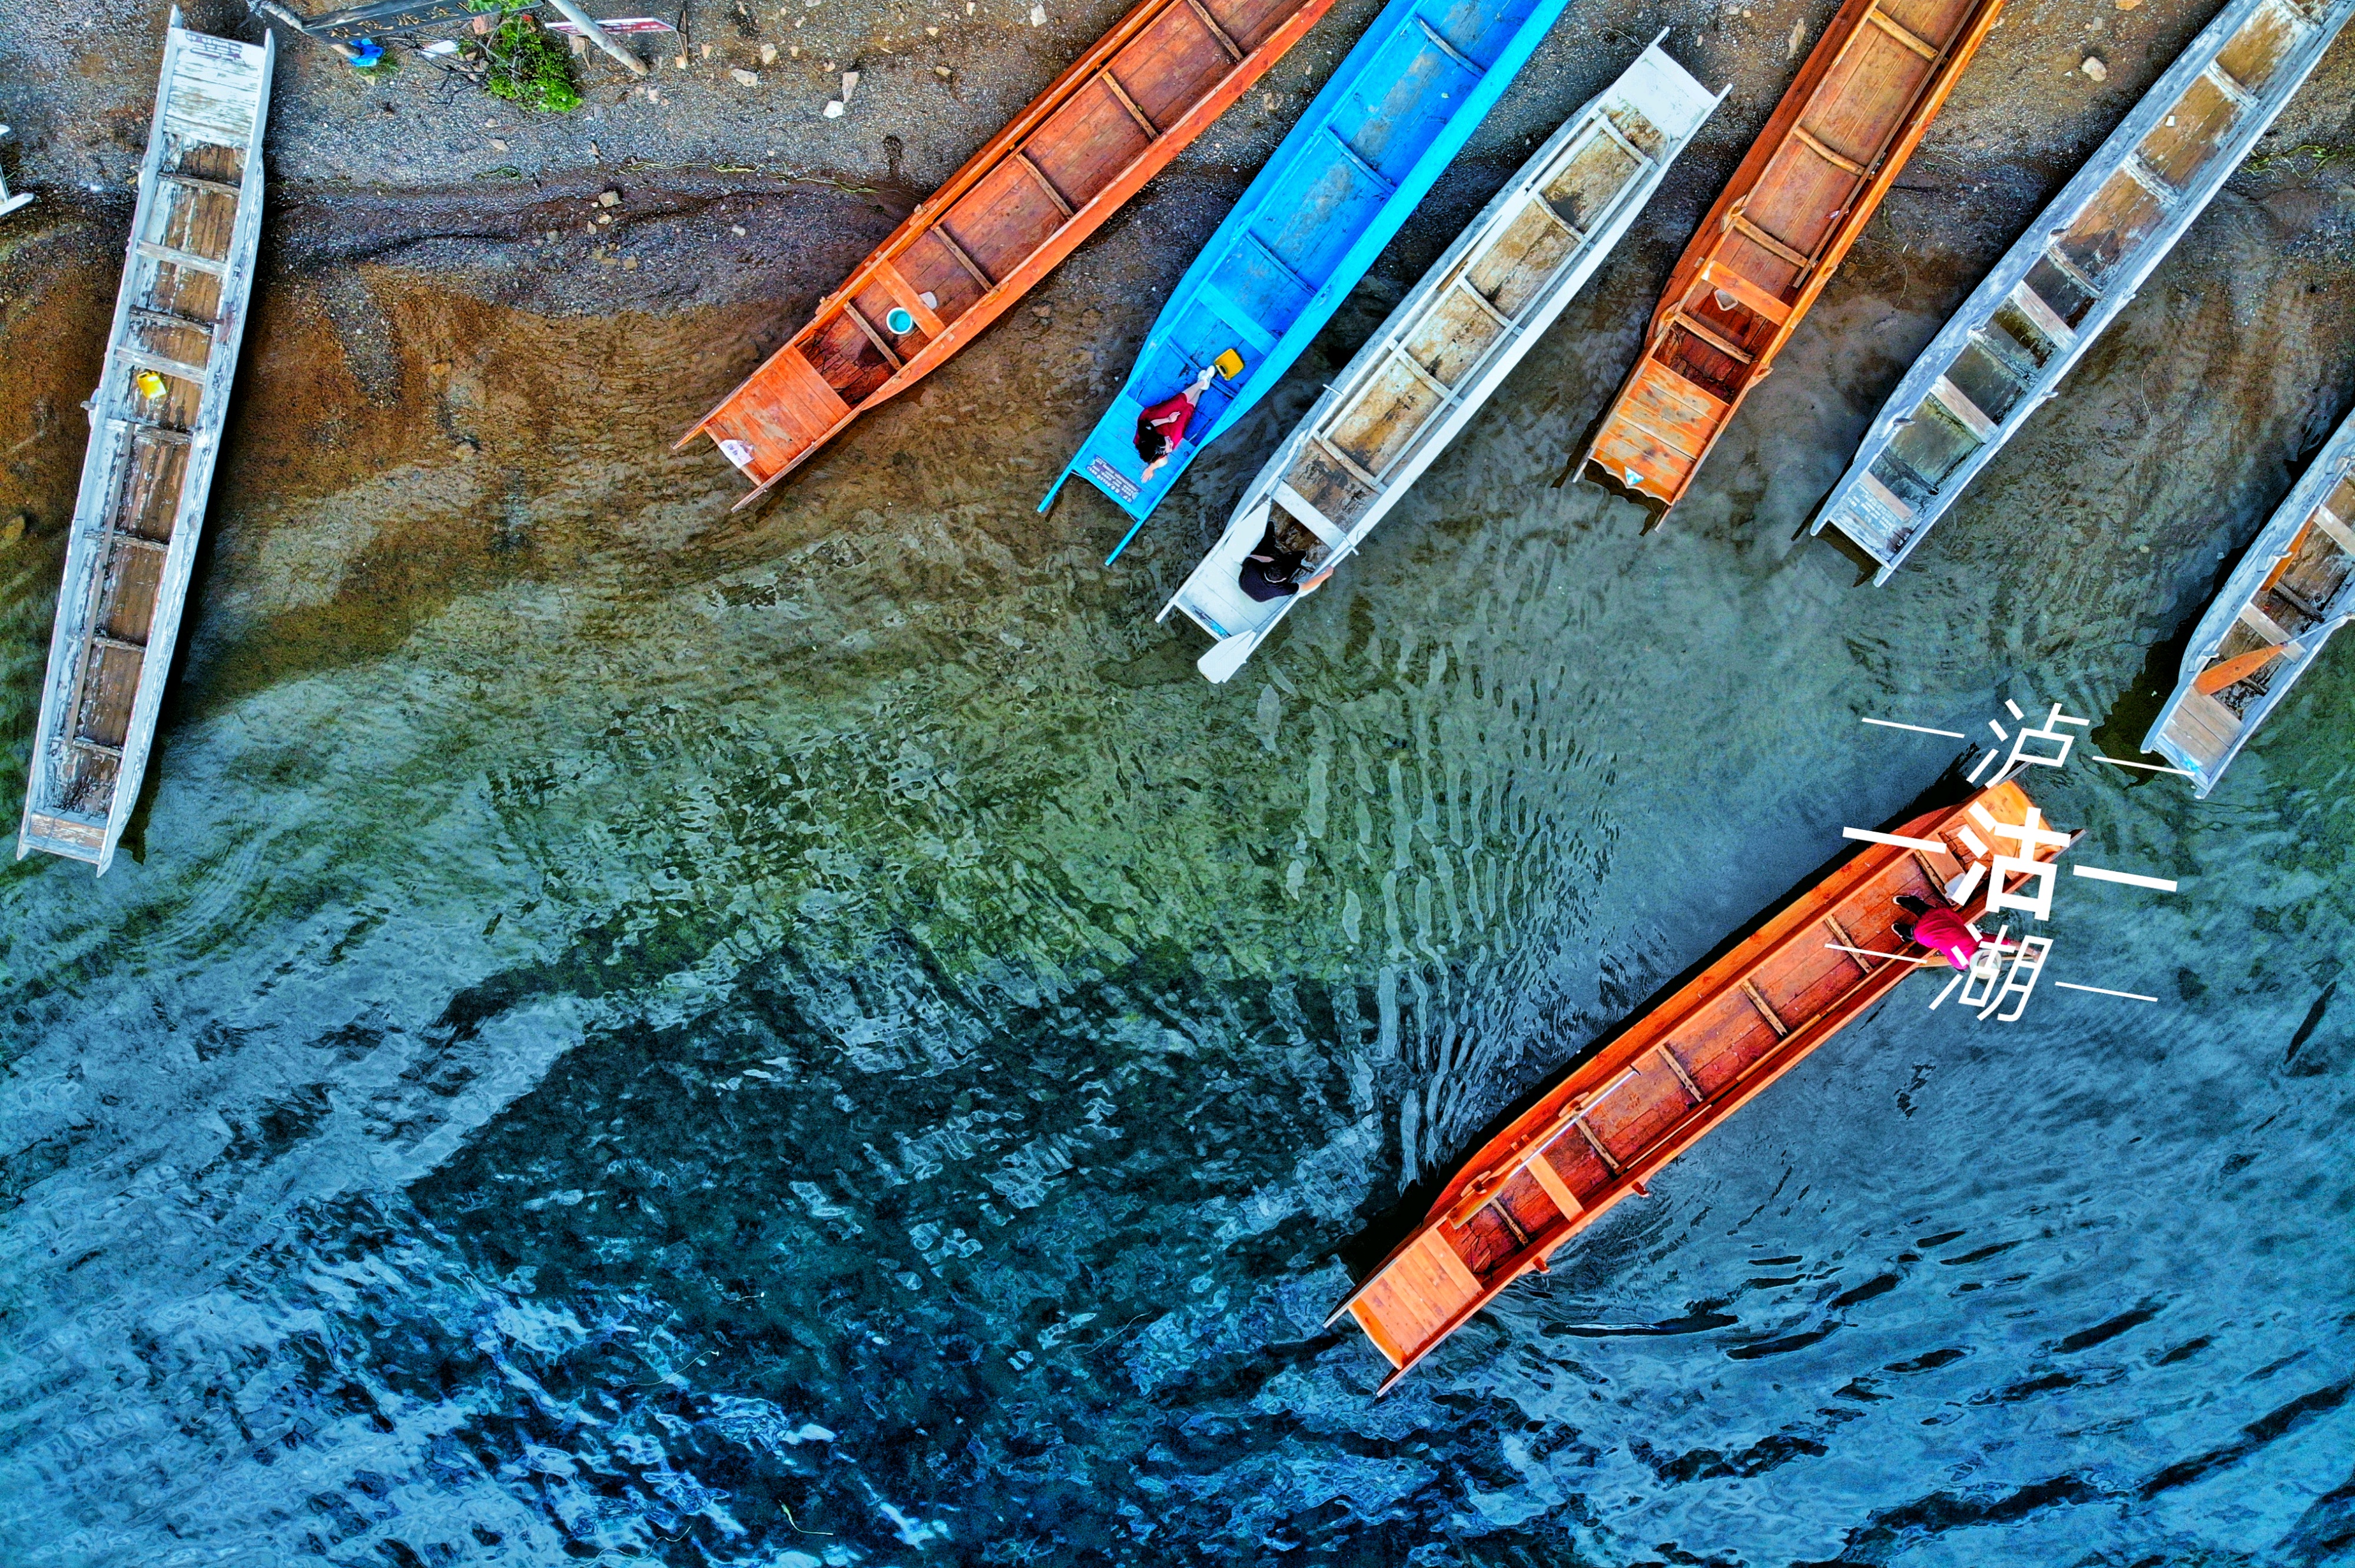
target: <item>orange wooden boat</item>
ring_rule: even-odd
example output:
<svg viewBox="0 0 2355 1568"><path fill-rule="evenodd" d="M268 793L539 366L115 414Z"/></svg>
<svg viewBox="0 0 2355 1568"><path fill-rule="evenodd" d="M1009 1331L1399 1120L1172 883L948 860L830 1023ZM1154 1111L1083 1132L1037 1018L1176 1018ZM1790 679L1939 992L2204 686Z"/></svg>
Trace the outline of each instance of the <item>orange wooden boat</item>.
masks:
<svg viewBox="0 0 2355 1568"><path fill-rule="evenodd" d="M815 318L685 435L677 447L708 434L756 486L737 506L753 503L860 414L907 389L957 352L1018 301L1244 92L1329 8L1334 0L1144 0L913 213L819 305Z"/></svg>
<svg viewBox="0 0 2355 1568"><path fill-rule="evenodd" d="M1932 900L1986 856L1987 820L2024 825L2033 806L2018 785L2005 781L1955 808L1918 817L1895 835L1945 844L1941 851L1871 843L1612 1040L1462 1165L1416 1230L1355 1288L1327 1321L1351 1314L1394 1369L1380 1386L1382 1393L1524 1272L1547 1272L1550 1255L1626 1195L1646 1193L1648 1179L1831 1036L1888 995L1917 966L1892 929L1903 914L1891 900L1909 893ZM1966 917L1986 913L1977 878L1962 886Z"/></svg>
<svg viewBox="0 0 2355 1568"><path fill-rule="evenodd" d="M1586 475L1659 504L1653 526L1678 501L1744 397L1762 379L1888 190L2000 12L2003 0L1846 0L1672 272L1642 355L1584 456Z"/></svg>

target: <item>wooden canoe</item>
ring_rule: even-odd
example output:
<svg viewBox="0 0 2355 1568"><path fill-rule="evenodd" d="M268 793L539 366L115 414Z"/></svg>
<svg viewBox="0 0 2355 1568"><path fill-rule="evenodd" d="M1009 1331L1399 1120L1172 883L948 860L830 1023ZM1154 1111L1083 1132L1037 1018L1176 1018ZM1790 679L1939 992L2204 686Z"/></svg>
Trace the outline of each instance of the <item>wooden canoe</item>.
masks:
<svg viewBox="0 0 2355 1568"><path fill-rule="evenodd" d="M1835 525L1880 565L1875 582L1885 583L1972 480L2045 400L2169 251L2285 106L2355 11L2355 0L2231 0L2058 195L1919 356L1876 416L1847 471L1819 509L1811 532Z"/></svg>
<svg viewBox="0 0 2355 1568"><path fill-rule="evenodd" d="M187 592L244 329L263 203L262 143L274 62L274 39L251 46L185 29L172 11L150 138L141 172L129 249L99 385L90 403L91 429L69 541L21 825L18 859L36 849L91 863L103 874L137 802Z"/></svg>
<svg viewBox="0 0 2355 1568"><path fill-rule="evenodd" d="M2024 790L2006 781L1952 810L1927 813L1898 830L1898 835L1945 843L1944 852L1871 843L1606 1044L1463 1164L1418 1227L1355 1288L1327 1321L1351 1314L1393 1368L1380 1388L1384 1392L1524 1272L1547 1272L1551 1254L1626 1196L1643 1194L1662 1168L1842 1028L1879 1002L1917 967L1892 928L1904 914L1891 901L1908 892L1932 900L1984 857L1986 819L2022 825L2033 808ZM1966 893L1966 916L1985 914L1985 892Z"/></svg>
<svg viewBox="0 0 2355 1568"><path fill-rule="evenodd" d="M1226 531L1160 613L1179 609L1220 641L1197 664L1214 683L1230 679L1299 598L1256 602L1241 592L1237 573L1278 508L1321 544L1316 567L1337 565L1362 543L1544 334L1619 241L1719 101L1662 49L1657 37L1619 78L1560 127L1440 258L1283 442L1237 503Z"/></svg>
<svg viewBox="0 0 2355 1568"><path fill-rule="evenodd" d="M2183 659L2179 683L2144 742L2144 750L2164 755L2193 775L2196 796L2205 798L2243 744L2319 654L2321 647L2355 610L2355 413L2350 414L2256 537L2195 630Z"/></svg>
<svg viewBox="0 0 2355 1568"><path fill-rule="evenodd" d="M1671 274L1636 366L1584 454L1584 473L1657 504L1654 526L1679 499L1744 397L1762 379L1881 202L1999 14L2004 0L1846 0Z"/></svg>
<svg viewBox="0 0 2355 1568"><path fill-rule="evenodd" d="M860 414L905 391L961 349L1020 299L1256 81L1330 6L1334 0L1144 0L923 203L818 306L815 318L688 431L677 447L707 434L755 485L737 506L751 505ZM892 331L895 312L908 330Z"/></svg>
<svg viewBox="0 0 2355 1568"><path fill-rule="evenodd" d="M1235 425L1276 383L1332 315L1511 83L1563 11L1567 0L1390 0L1187 270L1150 330L1124 384L1039 503L1043 513L1074 474L1094 486L1135 521L1106 560L1115 560L1197 455ZM1213 378L1178 450L1149 476L1134 442L1142 409L1173 395L1231 352L1241 368Z"/></svg>

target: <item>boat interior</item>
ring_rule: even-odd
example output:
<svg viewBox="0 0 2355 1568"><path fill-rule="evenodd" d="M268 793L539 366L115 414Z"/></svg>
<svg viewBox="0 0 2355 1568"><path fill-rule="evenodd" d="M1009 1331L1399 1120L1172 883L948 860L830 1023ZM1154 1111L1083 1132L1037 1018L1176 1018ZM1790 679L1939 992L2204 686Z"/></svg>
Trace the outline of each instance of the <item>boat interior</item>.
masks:
<svg viewBox="0 0 2355 1568"><path fill-rule="evenodd" d="M2235 751L2314 659L2337 625L2355 609L2355 584L2349 579L2355 562L2355 471L2345 474L2303 522L2252 596L2242 602L2219 644L2187 687L2178 692L2154 741L2163 738L2171 753L2195 770L2203 795Z"/></svg>
<svg viewBox="0 0 2355 1568"><path fill-rule="evenodd" d="M87 572L69 574L59 636L71 667L50 677L63 687L48 755L35 758L27 827L32 836L96 851L112 811L160 600L165 562L183 508L194 436L204 416L205 384L223 310L248 148L179 134L166 117L161 165L128 272L129 298L125 328L97 398L93 442L109 442L107 486Z"/></svg>
<svg viewBox="0 0 2355 1568"><path fill-rule="evenodd" d="M1983 447L2001 441L2006 423L2057 376L2052 365L2072 345L2088 316L2154 244L2172 243L2162 228L2199 179L2224 158L2238 159L2232 133L2261 100L2308 27L2287 0L2268 0L2234 33L2211 64L2163 113L2068 225L2051 236L2027 272L1986 322L1974 327L1960 351L1870 464L1857 488L1864 493L1829 518L1884 565L1901 558L1918 528L1916 514L1935 512L1950 482Z"/></svg>
<svg viewBox="0 0 2355 1568"><path fill-rule="evenodd" d="M1760 143L1769 151L1745 190L1742 174L1677 269L1630 381L1588 450L1589 463L1610 483L1670 506L1679 498L1739 400L1771 361L1857 227L1858 209L1899 143L1921 123L1925 103L1988 22L1987 0L1870 0L1843 34L1837 24L1826 33L1785 101L1786 130L1771 122Z"/></svg>
<svg viewBox="0 0 2355 1568"><path fill-rule="evenodd" d="M1195 429L1207 431L1252 384L1266 357L1338 268L1448 123L1450 102L1469 94L1537 6L1538 0L1462 0L1449 5L1433 0L1409 12L1315 130L1317 150L1297 158L1234 233L1210 272L1188 297L1175 301L1128 385L1136 401L1147 406L1185 386L1221 354L1233 349L1245 362L1241 375L1215 377L1196 415Z"/></svg>

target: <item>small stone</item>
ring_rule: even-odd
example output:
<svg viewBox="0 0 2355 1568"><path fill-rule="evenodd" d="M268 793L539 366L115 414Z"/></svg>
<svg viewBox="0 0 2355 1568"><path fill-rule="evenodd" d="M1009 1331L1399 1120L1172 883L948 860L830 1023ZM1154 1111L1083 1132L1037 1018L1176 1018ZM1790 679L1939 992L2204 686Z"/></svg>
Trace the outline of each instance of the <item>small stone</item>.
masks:
<svg viewBox="0 0 2355 1568"><path fill-rule="evenodd" d="M508 151L508 143L504 141L496 139L492 139L489 144L494 151L503 153Z"/></svg>
<svg viewBox="0 0 2355 1568"><path fill-rule="evenodd" d="M2115 0L2116 9L2122 12L2130 12L2139 7L2143 0Z"/></svg>
<svg viewBox="0 0 2355 1568"><path fill-rule="evenodd" d="M13 546L23 538L28 524L27 516L20 512L11 517L4 524L0 524L0 546Z"/></svg>
<svg viewBox="0 0 2355 1568"><path fill-rule="evenodd" d="M658 89L648 87L645 91L649 103L660 103L660 92Z"/></svg>
<svg viewBox="0 0 2355 1568"><path fill-rule="evenodd" d="M609 189L600 193L595 199L598 206L609 208L619 205L622 198L618 191Z"/></svg>
<svg viewBox="0 0 2355 1568"><path fill-rule="evenodd" d="M639 266L639 259L633 257L625 260L623 263L623 270L636 270Z"/></svg>
<svg viewBox="0 0 2355 1568"><path fill-rule="evenodd" d="M592 159L601 157L599 146L596 142L592 141L588 143L588 153Z"/></svg>
<svg viewBox="0 0 2355 1568"><path fill-rule="evenodd" d="M927 26L926 32L928 37L936 37L939 36L939 28L935 26Z"/></svg>
<svg viewBox="0 0 2355 1568"><path fill-rule="evenodd" d="M743 227L731 225L730 233L739 238L746 237L748 232Z"/></svg>
<svg viewBox="0 0 2355 1568"><path fill-rule="evenodd" d="M601 225L609 225L613 221L613 215L607 214L599 217L595 221Z"/></svg>
<svg viewBox="0 0 2355 1568"><path fill-rule="evenodd" d="M712 46L708 43L700 45L701 58L708 60L712 57Z"/></svg>
<svg viewBox="0 0 2355 1568"><path fill-rule="evenodd" d="M1045 26L1047 19L1047 16L1043 5L1034 5L1029 12L1029 24L1035 27Z"/></svg>
<svg viewBox="0 0 2355 1568"><path fill-rule="evenodd" d="M859 74L857 70L850 70L841 73L841 99L847 104L860 79Z"/></svg>
<svg viewBox="0 0 2355 1568"><path fill-rule="evenodd" d="M730 68L730 75L738 85L748 88L758 87L759 78L755 72L739 68Z"/></svg>
<svg viewBox="0 0 2355 1568"><path fill-rule="evenodd" d="M576 57L585 58L587 51L587 40L584 37L575 36L569 38L569 47L570 53Z"/></svg>
<svg viewBox="0 0 2355 1568"><path fill-rule="evenodd" d="M775 45L764 43L760 48L760 57L762 65L765 67L774 64L778 57Z"/></svg>
<svg viewBox="0 0 2355 1568"><path fill-rule="evenodd" d="M2105 64L2097 57L2087 55L2082 62L2080 69L2085 76L2097 83L2106 79L2107 71Z"/></svg>
<svg viewBox="0 0 2355 1568"><path fill-rule="evenodd" d="M826 103L823 111L825 118L835 119L841 117L845 111L845 105L838 100L831 100Z"/></svg>
<svg viewBox="0 0 2355 1568"><path fill-rule="evenodd" d="M950 79L953 74L951 69L943 66L935 66L932 69L936 76L944 80Z"/></svg>

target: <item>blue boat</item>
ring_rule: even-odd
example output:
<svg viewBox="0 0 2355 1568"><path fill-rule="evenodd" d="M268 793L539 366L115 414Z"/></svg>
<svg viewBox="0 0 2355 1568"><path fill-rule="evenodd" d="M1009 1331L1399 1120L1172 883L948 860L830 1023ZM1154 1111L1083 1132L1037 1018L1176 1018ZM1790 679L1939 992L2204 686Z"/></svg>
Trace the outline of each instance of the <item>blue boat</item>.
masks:
<svg viewBox="0 0 2355 1568"><path fill-rule="evenodd" d="M1150 331L1126 384L1039 505L1043 513L1074 472L1093 484L1136 521L1106 561L1115 560L1195 456L1243 417L1275 383L1325 323L1508 87L1568 3L1563 0L1392 0L1336 72L1186 273ZM1144 408L1181 392L1224 355L1242 361L1231 376L1214 373L1178 450L1148 477L1135 441Z"/></svg>

